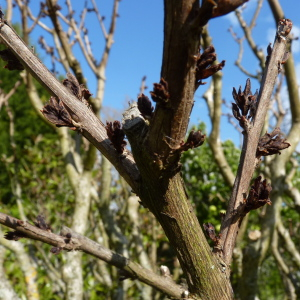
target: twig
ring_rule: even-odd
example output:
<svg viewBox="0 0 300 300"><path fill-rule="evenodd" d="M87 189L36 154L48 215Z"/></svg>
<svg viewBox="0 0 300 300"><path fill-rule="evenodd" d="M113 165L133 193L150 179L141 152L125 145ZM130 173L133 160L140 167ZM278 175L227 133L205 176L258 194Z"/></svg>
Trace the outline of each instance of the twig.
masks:
<svg viewBox="0 0 300 300"><path fill-rule="evenodd" d="M6 18L8 22L11 22L13 10L13 4L12 2L14 1L10 0L6 0Z"/></svg>
<svg viewBox="0 0 300 300"><path fill-rule="evenodd" d="M37 295L39 295L38 289L37 278L37 267L32 260L26 248L26 246L22 243L14 243L1 237L1 242L0 244L14 253L17 260L17 265L22 271L26 280L26 288L25 288L28 300L36 300L38 299ZM2 231L0 228L0 234L2 237ZM1 295L2 297L2 290Z"/></svg>
<svg viewBox="0 0 300 300"><path fill-rule="evenodd" d="M113 42L113 38L116 26L116 21L118 16L119 0L114 0L113 10L111 20L109 31L107 35L105 37L106 39L105 50L103 53L101 60L99 64L98 69L101 70L101 66L106 66L108 58L109 53L111 49Z"/></svg>
<svg viewBox="0 0 300 300"><path fill-rule="evenodd" d="M239 50L238 57L235 62L235 65L247 76L253 78L258 79L259 75L255 75L251 73L244 68L241 63L243 56L244 50L243 43L245 39L245 36L241 37L243 38L238 38L236 34L233 30L231 26L228 30L231 34L233 38L239 46Z"/></svg>
<svg viewBox="0 0 300 300"><path fill-rule="evenodd" d="M258 48L252 37L251 30L253 28L249 28L243 18L240 12L241 11L236 10L235 13L242 28L244 32L245 36L246 39L250 47L255 55L258 59L259 60L261 69L263 70L265 66L265 57L262 50L258 49Z"/></svg>
<svg viewBox="0 0 300 300"><path fill-rule="evenodd" d="M146 83L146 76L143 76L141 81L140 90L140 94L143 94L147 88Z"/></svg>
<svg viewBox="0 0 300 300"><path fill-rule="evenodd" d="M86 45L81 36L82 28L80 27L84 26L82 24L83 20L82 18L78 27L77 24L77 23L74 18L72 14L73 14L73 10L70 1L66 1L68 8L70 17L69 22L70 26L73 30L75 34L75 38L78 42L82 52L88 64L95 74L97 73L97 68L95 64L95 59L86 46Z"/></svg>
<svg viewBox="0 0 300 300"><path fill-rule="evenodd" d="M263 0L259 0L254 14L249 26L247 27L246 23L243 19L240 11L236 10L236 15L244 32L245 35L241 38L237 38L236 34L233 32L232 28L229 28L229 31L232 35L235 41L238 43L239 47L239 52L238 57L235 63L242 72L249 77L257 79L261 78L260 77L260 73L256 75L252 74L243 67L241 63L243 56L244 49L243 48L243 43L245 39L247 40L250 47L259 60L262 68L263 70L264 64L264 58L263 54L261 50L258 50L257 46L255 44L251 34L252 30L256 24L256 20L258 16L261 9Z"/></svg>
<svg viewBox="0 0 300 300"><path fill-rule="evenodd" d="M249 29L252 30L256 24L256 21L259 15L260 11L262 7L262 5L264 0L259 0L257 4L257 6L254 14L249 26Z"/></svg>
<svg viewBox="0 0 300 300"><path fill-rule="evenodd" d="M100 14L99 10L95 1L96 0L91 0L94 8L94 10L96 14L100 25L103 33L104 37L107 38L107 34L106 29L104 25L104 19Z"/></svg>
<svg viewBox="0 0 300 300"><path fill-rule="evenodd" d="M297 78L294 59L291 52L289 58L284 65L285 75L287 85L289 93L289 97L290 109L292 117L292 125L290 130L287 136L287 138L291 144L291 147L280 156L280 160L276 157L276 166L279 164L283 166L289 159L292 154L296 149L299 142L300 118L300 97L298 85L294 83L297 82ZM268 0L268 2L272 11L275 20L277 23L279 19L284 17L284 13L282 9L278 0Z"/></svg>

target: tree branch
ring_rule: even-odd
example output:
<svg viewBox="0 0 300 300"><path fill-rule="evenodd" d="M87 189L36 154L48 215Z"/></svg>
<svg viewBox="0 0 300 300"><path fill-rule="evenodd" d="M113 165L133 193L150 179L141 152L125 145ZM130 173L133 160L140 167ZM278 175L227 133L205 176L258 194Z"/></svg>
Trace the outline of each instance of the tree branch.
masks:
<svg viewBox="0 0 300 300"><path fill-rule="evenodd" d="M197 17L194 23L195 27L201 27L205 25L206 25L209 20L209 19L222 16L227 14L233 11L243 4L249 0L215 0L217 1L212 0L208 0L206 1L202 1L202 4Z"/></svg>
<svg viewBox="0 0 300 300"><path fill-rule="evenodd" d="M73 95L55 78L35 55L30 50L11 27L3 21L0 24L1 28L0 35L0 39L9 47L24 66L51 94L56 96L63 101L64 105L69 109L73 117L77 120L76 123L80 123L80 129L85 137L99 150L107 157L132 188L134 190L138 190L138 185L139 173L133 158L129 151L126 156L121 158L117 152L112 146L103 123L99 120L89 108L81 102Z"/></svg>
<svg viewBox="0 0 300 300"><path fill-rule="evenodd" d="M46 230L41 229L28 223L12 217L6 214L0 213L0 224L13 229L19 233L24 234L26 238L37 240L50 245L54 246L56 251L66 250L67 251L81 251L104 261L109 264L114 266L124 271L127 277L128 278L137 279L159 290L167 295L176 299L182 299L182 296L185 291L178 285L168 278L158 275L149 270L145 269L136 263L131 261L131 260L120 255L83 236L72 231L70 228L63 226L60 236Z"/></svg>
<svg viewBox="0 0 300 300"><path fill-rule="evenodd" d="M227 211L226 215L222 223L221 232L222 237L224 261L228 264L230 264L238 230L243 217L241 213L243 211L244 203L244 195L247 191L256 166L259 160L256 158L256 154L258 142L264 122L267 111L269 107L270 100L281 63L283 57L286 49L286 40L284 36L282 38L278 32L275 38L273 49L263 76L260 90L257 101L258 103L253 121L253 124L246 123L244 130L244 141L237 175Z"/></svg>
<svg viewBox="0 0 300 300"><path fill-rule="evenodd" d="M258 48L254 41L252 37L252 26L247 26L246 22L245 21L242 17L241 12L238 10L236 10L235 13L242 28L244 32L245 36L246 39L249 45L253 52L256 56L260 63L260 66L263 71L265 63L265 58L264 54L262 50ZM262 3L261 4L262 1L261 0L258 4L258 9L259 9Z"/></svg>

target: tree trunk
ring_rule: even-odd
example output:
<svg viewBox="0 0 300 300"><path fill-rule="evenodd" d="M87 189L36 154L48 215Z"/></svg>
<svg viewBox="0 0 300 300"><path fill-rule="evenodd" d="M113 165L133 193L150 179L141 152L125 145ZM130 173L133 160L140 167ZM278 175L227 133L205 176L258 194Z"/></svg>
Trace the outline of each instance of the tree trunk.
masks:
<svg viewBox="0 0 300 300"><path fill-rule="evenodd" d="M162 70L161 74L167 84L170 97L164 102L158 102L149 126L140 118L139 122L132 124L131 119L134 108L130 112L127 119L125 118L123 127L130 142L133 154L140 173L140 187L138 194L144 205L150 209L162 226L173 248L175 249L191 293L198 295L203 299L232 299L232 292L229 280L222 271L221 265L213 255L200 226L193 209L188 199L180 172L179 161L180 153L172 150L177 149L185 136L193 103L196 82L195 73L196 61L194 57L199 51L200 31L193 29L191 25L193 20L196 16L199 3L194 1L165 1L164 49ZM138 110L136 117L140 115Z"/></svg>

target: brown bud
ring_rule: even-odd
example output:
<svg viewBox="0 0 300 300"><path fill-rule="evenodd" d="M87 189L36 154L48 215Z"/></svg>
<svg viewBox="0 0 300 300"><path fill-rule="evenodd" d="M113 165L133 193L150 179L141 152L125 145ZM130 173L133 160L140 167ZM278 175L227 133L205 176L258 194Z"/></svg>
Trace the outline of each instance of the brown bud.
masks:
<svg viewBox="0 0 300 300"><path fill-rule="evenodd" d="M190 132L186 142L182 142L178 148L174 149L173 150L177 151L181 153L181 152L201 146L204 143L206 136L205 134L204 136L200 130L197 131L191 130L191 132Z"/></svg>
<svg viewBox="0 0 300 300"><path fill-rule="evenodd" d="M43 216L42 215L38 215L36 221L34 221L34 223L36 226L37 227L43 230L51 232L51 228L50 225L47 224Z"/></svg>
<svg viewBox="0 0 300 300"><path fill-rule="evenodd" d="M267 53L265 65L267 65L270 59L272 52L273 48L272 50L272 45L270 42L267 48Z"/></svg>
<svg viewBox="0 0 300 300"><path fill-rule="evenodd" d="M196 88L200 85L206 84L201 81L213 75L220 70L225 66L225 62L224 59L221 63L217 64L212 64L215 62L216 58L215 48L211 45L205 49L203 53L198 55L197 57L196 68Z"/></svg>
<svg viewBox="0 0 300 300"><path fill-rule="evenodd" d="M215 229L213 225L210 223L204 223L203 226L205 232L208 237L213 241L216 239Z"/></svg>
<svg viewBox="0 0 300 300"><path fill-rule="evenodd" d="M245 129L245 123L249 121L247 120L252 120L255 115L257 107L257 101L258 91L253 95L252 96L251 87L251 82L249 78L248 78L245 86L244 91L242 91L240 86L238 91L238 93L234 87L233 90L232 94L235 101L235 103L232 103L232 109L234 117L238 120L241 127Z"/></svg>
<svg viewBox="0 0 300 300"><path fill-rule="evenodd" d="M149 120L153 115L153 111L154 109L149 98L143 94L141 94L138 98L137 104L138 106L139 111L140 111L142 116L146 119Z"/></svg>
<svg viewBox="0 0 300 300"><path fill-rule="evenodd" d="M275 128L272 133L267 133L260 138L258 144L256 155L256 157L266 156L276 154L281 154L280 150L287 149L290 145L283 136L282 131L281 133L280 128Z"/></svg>
<svg viewBox="0 0 300 300"><path fill-rule="evenodd" d="M70 243L72 236L72 234L70 233L68 233L64 236L66 237L64 241L65 241L66 244Z"/></svg>
<svg viewBox="0 0 300 300"><path fill-rule="evenodd" d="M206 135L203 135L201 131L200 130L196 131L192 130L191 131L185 144L187 146L192 149L200 146L204 143Z"/></svg>
<svg viewBox="0 0 300 300"><path fill-rule="evenodd" d="M58 255L62 250L62 247L52 247L50 250L50 252L54 254L54 255Z"/></svg>
<svg viewBox="0 0 300 300"><path fill-rule="evenodd" d="M67 78L63 80L63 84L71 93L88 106L89 105L87 101L90 97L92 95L89 91L89 90L85 88L83 84L79 84L78 80L76 78L73 74L69 73L67 73Z"/></svg>
<svg viewBox="0 0 300 300"><path fill-rule="evenodd" d="M154 83L154 88L152 92L150 92L152 99L155 102L161 103L162 104L168 102L170 96L168 90L168 83L162 78L161 77L160 83Z"/></svg>
<svg viewBox="0 0 300 300"><path fill-rule="evenodd" d="M121 130L121 125L119 121L114 121L113 123L111 122L106 122L106 127L107 134L112 144L118 153L122 154L127 143L124 139L125 135L125 134L122 128Z"/></svg>
<svg viewBox="0 0 300 300"><path fill-rule="evenodd" d="M27 237L26 234L19 231L9 231L5 233L4 238L8 240L12 240L17 241L22 238L26 238Z"/></svg>
<svg viewBox="0 0 300 300"><path fill-rule="evenodd" d="M261 176L258 176L254 181L253 185L252 185L248 196L246 200L245 201L245 207L244 212L247 213L252 210L258 209L266 204L271 205L270 194L270 193L272 189L271 185L266 182L266 180L261 181Z"/></svg>
<svg viewBox="0 0 300 300"><path fill-rule="evenodd" d="M55 97L51 96L49 100L48 104L45 105L41 111L46 119L51 123L55 124L58 127L66 126L67 127L74 127L73 122L72 124L72 119L69 113L65 108L62 101L59 99Z"/></svg>
<svg viewBox="0 0 300 300"><path fill-rule="evenodd" d="M281 38L285 39L287 37L291 30L293 25L292 21L289 19L279 19L277 31L278 36Z"/></svg>

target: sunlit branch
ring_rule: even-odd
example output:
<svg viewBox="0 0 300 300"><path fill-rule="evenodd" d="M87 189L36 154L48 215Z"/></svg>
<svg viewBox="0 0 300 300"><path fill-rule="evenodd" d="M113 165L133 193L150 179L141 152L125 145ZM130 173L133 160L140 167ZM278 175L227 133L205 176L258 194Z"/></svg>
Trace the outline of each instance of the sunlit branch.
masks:
<svg viewBox="0 0 300 300"><path fill-rule="evenodd" d="M44 30L49 33L50 33L51 35L53 30L51 29L45 24L38 19L40 18L35 17L32 13L29 7L28 7L27 11L28 15L29 18L36 23ZM20 5L19 8L21 9Z"/></svg>
<svg viewBox="0 0 300 300"><path fill-rule="evenodd" d="M208 141L211 148L220 171L222 175L226 182L229 186L233 186L235 176L234 175L231 168L228 163L224 154L221 142L220 135L220 125L222 113L222 73L217 71L212 77L212 81L209 88L204 94L203 97L206 101L208 106L212 127L209 137ZM203 30L202 36L204 49L213 43L206 26ZM215 61L215 64L218 64L218 61Z"/></svg>
<svg viewBox="0 0 300 300"><path fill-rule="evenodd" d="M262 50L258 48L256 44L253 39L252 35L251 28L248 27L239 10L236 10L235 13L242 28L244 32L246 40L248 43L253 52L258 59L262 70L265 68L265 57Z"/></svg>
<svg viewBox="0 0 300 300"><path fill-rule="evenodd" d="M13 7L12 0L6 0L6 18L7 22L9 22L10 24L12 17L13 11Z"/></svg>
<svg viewBox="0 0 300 300"><path fill-rule="evenodd" d="M256 22L259 15L260 11L262 7L263 1L265 0L259 0L257 3L256 9L254 14L250 23L249 28L251 30L256 26Z"/></svg>
<svg viewBox="0 0 300 300"><path fill-rule="evenodd" d="M105 19L101 16L96 3L95 0L91 0L95 11L99 22L101 28L103 33L104 37L107 38L107 34L103 20Z"/></svg>
<svg viewBox="0 0 300 300"><path fill-rule="evenodd" d="M233 30L231 26L229 29L229 31L235 41L239 46L239 51L238 56L235 62L235 64L246 76L257 79L259 78L259 74L255 75L251 73L243 67L241 62L243 57L244 50L243 43L245 39L245 36L238 38L236 34Z"/></svg>

